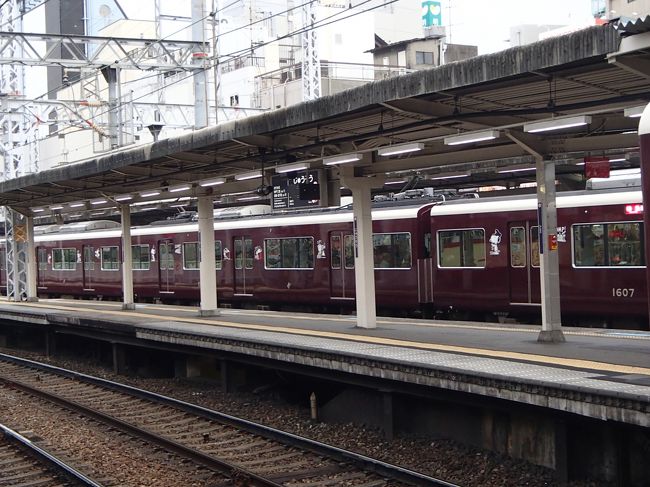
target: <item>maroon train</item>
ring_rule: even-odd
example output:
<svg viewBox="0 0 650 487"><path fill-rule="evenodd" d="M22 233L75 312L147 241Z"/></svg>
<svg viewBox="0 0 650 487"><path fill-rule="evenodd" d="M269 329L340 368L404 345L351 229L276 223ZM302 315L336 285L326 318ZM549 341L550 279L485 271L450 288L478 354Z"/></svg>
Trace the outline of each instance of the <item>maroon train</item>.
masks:
<svg viewBox="0 0 650 487"><path fill-rule="evenodd" d="M438 313L457 318L476 319L515 316L540 320L539 254L536 203L535 196L510 196L434 202L383 205L373 210L374 253L377 302L380 312L414 315ZM218 301L233 306L268 305L275 309L289 304L293 309L338 310L354 308L354 266L351 210L340 209L306 213L223 218L215 219ZM558 241L563 322L594 326L609 326L648 329L648 319L641 197L639 190L562 192L558 197ZM90 222L44 227L36 236L39 295L116 299L121 296L120 231L115 222ZM198 225L194 222L133 227L134 290L139 301L197 302L199 298ZM0 274L0 285L5 281L4 269Z"/></svg>

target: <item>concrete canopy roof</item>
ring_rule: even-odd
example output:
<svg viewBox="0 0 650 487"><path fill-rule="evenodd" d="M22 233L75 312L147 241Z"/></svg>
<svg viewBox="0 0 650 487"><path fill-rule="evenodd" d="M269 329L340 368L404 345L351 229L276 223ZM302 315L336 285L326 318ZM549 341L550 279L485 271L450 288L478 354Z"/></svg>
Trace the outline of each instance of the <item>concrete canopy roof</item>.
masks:
<svg viewBox="0 0 650 487"><path fill-rule="evenodd" d="M30 208L130 193L194 182L190 190L173 196L197 196L213 191L194 184L200 180L219 176L229 180L213 194L254 190L261 180L232 182L234 174L264 167L268 170L291 161L310 161L314 167L321 167L323 157L350 152L364 153L356 173L365 175L382 174L407 175L415 173L432 176L464 172L482 173L507 168L534 167L533 152L572 164L585 155L622 154L638 151L637 120L623 116L624 108L645 105L650 99L650 31L621 39L613 26L598 26L544 41L369 84L331 96L140 146L129 148L0 183L0 205L10 206L24 214L31 214ZM542 134L523 133L523 123L572 114L591 114L592 120L588 126ZM498 129L501 136L493 140L457 146L444 145L443 137L486 129ZM377 147L422 140L425 150L405 156L378 157Z"/></svg>

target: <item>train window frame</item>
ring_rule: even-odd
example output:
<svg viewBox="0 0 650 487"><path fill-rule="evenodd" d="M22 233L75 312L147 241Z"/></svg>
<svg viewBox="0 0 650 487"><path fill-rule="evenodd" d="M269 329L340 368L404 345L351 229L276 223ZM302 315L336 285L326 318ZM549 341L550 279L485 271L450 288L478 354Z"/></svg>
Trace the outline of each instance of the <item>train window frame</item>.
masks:
<svg viewBox="0 0 650 487"><path fill-rule="evenodd" d="M436 230L436 242L437 250L436 252L437 268L443 270L454 270L475 269L479 270L487 268L487 258L488 254L486 246L486 231L485 227L473 227L469 228L465 227L466 228L445 228ZM440 232L467 231L473 231L475 230L479 230L483 232L484 261L482 266L441 266L441 257Z"/></svg>
<svg viewBox="0 0 650 487"><path fill-rule="evenodd" d="M400 271L411 270L413 267L413 263L412 236L411 232L382 232L378 233L372 233L373 243L373 262L374 270L387 271L391 270ZM409 244L408 249L409 251L410 263L408 267L384 267L375 265L375 237L380 237L384 235L408 235L408 240Z"/></svg>
<svg viewBox="0 0 650 487"><path fill-rule="evenodd" d="M531 268L539 269L541 266L541 256L539 252L540 244L539 245L540 235L539 231L540 225L531 225L529 231L529 240L530 238L529 247L530 247L529 252L530 264ZM536 229L537 233L537 251L535 254L533 251L533 229ZM535 265L535 259L538 262Z"/></svg>
<svg viewBox="0 0 650 487"><path fill-rule="evenodd" d="M120 270L120 257L119 246L112 246L109 245L105 246L100 246L100 270L108 272L116 272ZM105 260L104 255L105 249L116 249L116 258L114 262L115 264L115 268L107 268L105 265Z"/></svg>
<svg viewBox="0 0 650 487"><path fill-rule="evenodd" d="M314 244L315 240L313 236L304 236L281 237L272 237L263 239L264 253L264 269L271 271L281 270L304 271L313 271L315 267L316 255L314 251ZM268 267L269 252L267 250L267 242L271 240L276 240L280 241L287 240L296 240L299 239L311 240L311 267ZM282 244L280 244L280 249L282 248Z"/></svg>
<svg viewBox="0 0 650 487"><path fill-rule="evenodd" d="M590 266L586 266L576 265L575 258L575 227L580 226L606 225L627 224L636 224L640 225L639 237L640 256L643 261L644 257L645 246L644 237L643 220L618 220L616 221L579 222L572 223L570 235L571 243L571 262L572 268L579 270L586 269L617 269L621 270L632 269L645 269L647 264L625 266L627 265L612 265L610 264L599 266L594 265ZM608 251L607 245L605 247L605 254L604 258L606 259ZM605 235L607 231L604 229Z"/></svg>
<svg viewBox="0 0 650 487"><path fill-rule="evenodd" d="M189 270L196 271L200 270L200 261L201 257L200 250L200 245L198 241L193 241L189 242L182 242L182 270ZM196 246L196 267L189 267L185 264L187 263L186 258L186 245L192 245Z"/></svg>
<svg viewBox="0 0 650 487"><path fill-rule="evenodd" d="M48 261L47 263L48 249L43 246L39 246L36 248L37 268L38 271L48 271ZM5 270L6 267L6 250L2 249L2 255L4 255L4 259L0 256L0 266L4 265L5 267L0 267L0 270ZM44 259L40 258L44 255Z"/></svg>
<svg viewBox="0 0 650 487"><path fill-rule="evenodd" d="M132 250L132 271L149 271L151 268L151 261L150 244L135 244L131 246ZM134 249L137 247L141 248L146 248L147 261L142 260L143 252L141 249L140 254L138 261L138 265L142 266L143 263L146 262L147 266L146 268L139 267L135 268L136 262L134 256Z"/></svg>
<svg viewBox="0 0 650 487"><path fill-rule="evenodd" d="M344 269L349 270L353 270L355 267L355 251L354 253L355 248L354 235L349 233L343 235L343 246L342 250L343 260ZM349 241L351 242L352 256L352 265L348 266L347 255L348 244L346 243Z"/></svg>
<svg viewBox="0 0 650 487"><path fill-rule="evenodd" d="M330 235L330 265L331 269L336 270L341 270L343 263L342 239L342 235ZM338 241L338 249L334 245L334 240ZM338 266L334 264L336 258L338 261ZM337 250L338 255L334 254Z"/></svg>
<svg viewBox="0 0 650 487"><path fill-rule="evenodd" d="M52 261L51 266L52 264L51 270L56 271L63 271L67 272L72 271L76 271L77 257L76 252L77 254L77 249L73 247L62 247L58 248L52 248ZM66 262L64 258L65 253L66 249L68 251L73 251L74 255L74 259L72 261L72 267L66 268L62 267L60 268L55 268L55 262L56 260L54 254L57 250L61 252L61 263L62 265Z"/></svg>
<svg viewBox="0 0 650 487"><path fill-rule="evenodd" d="M95 247L87 245L82 245L82 262L84 271L90 272L95 270L95 266L94 253Z"/></svg>
<svg viewBox="0 0 650 487"><path fill-rule="evenodd" d="M223 247L222 242L221 240L217 240L215 239L215 270L222 270L223 266Z"/></svg>
<svg viewBox="0 0 650 487"><path fill-rule="evenodd" d="M517 225L519 226L511 226L509 230L509 253L510 267L513 269L524 269L528 267L528 237L526 227ZM520 265L514 265L513 256L513 238L512 234L513 230L519 230L523 231L523 243L524 247L523 252L524 262Z"/></svg>

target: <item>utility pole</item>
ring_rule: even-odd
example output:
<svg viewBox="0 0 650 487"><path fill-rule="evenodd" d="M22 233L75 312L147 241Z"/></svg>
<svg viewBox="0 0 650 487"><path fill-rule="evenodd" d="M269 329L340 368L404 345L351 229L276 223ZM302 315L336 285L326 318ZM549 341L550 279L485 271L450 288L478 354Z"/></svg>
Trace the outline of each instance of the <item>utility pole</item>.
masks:
<svg viewBox="0 0 650 487"><path fill-rule="evenodd" d="M194 76L195 116L195 128L202 128L208 126L207 93L207 74L205 69L205 64L207 57L205 37L205 25L204 0L192 0L192 39L196 44L192 52L193 63L200 68L195 71Z"/></svg>
<svg viewBox="0 0 650 487"><path fill-rule="evenodd" d="M303 23L302 44L302 70L303 92L303 102L320 98L321 94L321 74L320 59L317 46L317 35L314 27L316 19L316 8L318 4L318 0L313 0L304 4L302 8Z"/></svg>

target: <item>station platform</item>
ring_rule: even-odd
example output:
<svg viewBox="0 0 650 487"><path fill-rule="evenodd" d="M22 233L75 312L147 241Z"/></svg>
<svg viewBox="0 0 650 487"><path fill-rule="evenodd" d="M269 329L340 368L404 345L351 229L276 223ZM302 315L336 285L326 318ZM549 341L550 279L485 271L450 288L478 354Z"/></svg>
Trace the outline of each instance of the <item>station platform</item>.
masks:
<svg viewBox="0 0 650 487"><path fill-rule="evenodd" d="M650 332L564 327L566 343L537 343L538 326L388 318L378 318L378 327L372 330L357 328L354 316L344 316L230 309L222 309L218 317L200 317L197 308L154 304L138 304L134 311L123 311L119 302L49 299L35 303L0 301L0 320L41 325L60 332L64 329L88 335L110 336L112 341L128 340L218 351L292 364L296 367L309 367L473 394L568 412L604 420L610 420L647 427L650 423Z"/></svg>

